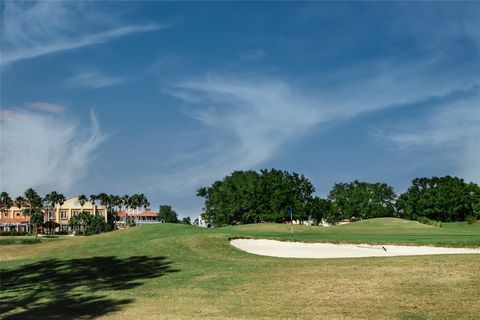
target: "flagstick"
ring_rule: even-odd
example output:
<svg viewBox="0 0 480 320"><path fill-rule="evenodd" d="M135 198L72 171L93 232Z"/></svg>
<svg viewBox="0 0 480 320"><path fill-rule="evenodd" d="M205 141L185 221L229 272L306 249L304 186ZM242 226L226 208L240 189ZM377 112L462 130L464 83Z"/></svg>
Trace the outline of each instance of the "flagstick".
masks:
<svg viewBox="0 0 480 320"><path fill-rule="evenodd" d="M290 208L291 222L291 237L293 240L293 209Z"/></svg>

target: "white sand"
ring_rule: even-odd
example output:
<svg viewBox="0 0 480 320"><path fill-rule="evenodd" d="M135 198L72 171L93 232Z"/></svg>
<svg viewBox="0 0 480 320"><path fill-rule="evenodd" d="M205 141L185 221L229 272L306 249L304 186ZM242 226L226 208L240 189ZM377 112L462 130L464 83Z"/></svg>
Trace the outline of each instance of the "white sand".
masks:
<svg viewBox="0 0 480 320"><path fill-rule="evenodd" d="M230 241L233 246L239 249L253 254L276 257L293 258L345 258L368 257L408 256L421 255L458 254L480 254L480 249L455 248L416 246L382 245L354 244L311 243L293 242L272 240L252 239L235 239Z"/></svg>

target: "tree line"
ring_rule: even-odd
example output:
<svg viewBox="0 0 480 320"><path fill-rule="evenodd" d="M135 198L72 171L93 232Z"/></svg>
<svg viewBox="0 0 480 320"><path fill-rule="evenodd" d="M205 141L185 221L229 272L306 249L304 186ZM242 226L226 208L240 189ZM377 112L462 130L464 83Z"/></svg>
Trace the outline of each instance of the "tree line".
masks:
<svg viewBox="0 0 480 320"><path fill-rule="evenodd" d="M85 195L79 195L78 201L82 209L80 213L71 217L68 222L69 226L74 230L83 232L83 234L93 234L112 230L115 226L115 222L118 221L118 211L131 209L146 208L150 205L147 198L144 194L137 194L120 196L101 193L99 194L93 194L88 197ZM29 222L33 227L33 231L36 236L38 227L42 226L51 232L60 226L48 215L55 209L57 205L61 207L65 203L66 199L64 195L55 191L48 193L42 198L34 189L30 188L25 191L23 196L18 196L13 200L7 192L0 192L0 208L2 213L15 205L20 209L26 207L23 211L23 215L29 217ZM103 218L98 216L93 216L88 212L83 210L83 207L88 201L93 205L99 204L106 207L107 211L107 221L105 222ZM127 215L125 215L125 224L127 224Z"/></svg>
<svg viewBox="0 0 480 320"><path fill-rule="evenodd" d="M344 219L366 219L380 217L396 217L414 220L423 218L447 222L453 221L476 220L480 215L480 187L473 182L467 183L462 179L450 176L413 179L411 186L402 195L397 195L392 187L385 183L374 183L355 181L348 183L336 183L325 199L314 195L315 188L309 179L303 175L275 169L255 171L236 171L221 180L216 181L209 187L202 187L197 190L197 196L204 198L203 219L217 225L227 225L239 223L278 222L290 221L292 214L293 220L310 221L317 224L323 221L334 224Z"/></svg>

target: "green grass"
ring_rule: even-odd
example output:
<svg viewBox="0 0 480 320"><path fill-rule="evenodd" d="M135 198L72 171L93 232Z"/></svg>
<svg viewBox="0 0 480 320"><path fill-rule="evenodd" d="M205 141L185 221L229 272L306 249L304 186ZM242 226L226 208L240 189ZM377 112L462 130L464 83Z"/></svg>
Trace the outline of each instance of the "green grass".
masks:
<svg viewBox="0 0 480 320"><path fill-rule="evenodd" d="M314 259L287 259L256 256L238 250L229 245L228 239L234 237L290 239L290 226L274 224L242 225L215 229L205 229L182 225L163 224L138 227L90 237L71 237L62 241L54 241L31 245L14 245L1 247L1 291L2 319L33 319L94 318L117 319L308 319L477 319L480 314L480 279L478 275L480 260L479 255L454 255L320 260ZM480 226L463 223L446 224L441 228L395 219L374 219L331 228L294 226L294 240L303 241L375 242L480 247Z"/></svg>
<svg viewBox="0 0 480 320"><path fill-rule="evenodd" d="M61 239L61 237L44 237L22 236L3 236L1 237L0 238L0 246L7 245L31 244L35 244L39 243L52 241L56 241Z"/></svg>

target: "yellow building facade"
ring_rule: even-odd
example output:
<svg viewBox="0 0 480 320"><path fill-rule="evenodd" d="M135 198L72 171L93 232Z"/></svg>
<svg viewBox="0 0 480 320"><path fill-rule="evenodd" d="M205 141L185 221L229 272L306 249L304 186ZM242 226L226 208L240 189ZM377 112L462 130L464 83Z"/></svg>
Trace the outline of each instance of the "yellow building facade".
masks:
<svg viewBox="0 0 480 320"><path fill-rule="evenodd" d="M94 204L88 201L81 205L78 199L78 196L67 198L62 205L58 205L46 215L45 213L45 222L50 220L59 224L58 231L68 231L69 229L68 222L72 216L80 214L80 212L85 211L95 216L100 216L104 218L105 222L107 222L107 209L105 206ZM0 217L0 230L4 231L8 231L12 228L19 230L29 231L29 218L23 215L23 210L28 208L28 204L26 201L19 209L18 206L14 205L7 210L2 210Z"/></svg>

